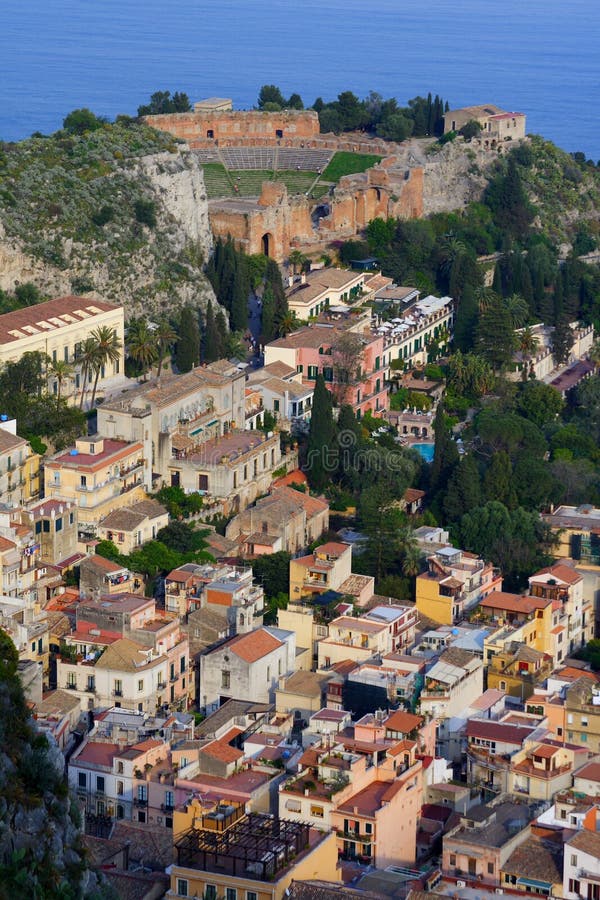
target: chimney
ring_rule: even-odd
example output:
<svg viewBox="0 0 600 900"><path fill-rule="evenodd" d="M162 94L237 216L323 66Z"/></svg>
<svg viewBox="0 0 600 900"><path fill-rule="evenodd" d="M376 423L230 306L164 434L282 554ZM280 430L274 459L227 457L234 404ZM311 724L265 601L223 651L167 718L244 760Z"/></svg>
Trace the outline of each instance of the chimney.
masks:
<svg viewBox="0 0 600 900"><path fill-rule="evenodd" d="M289 275L287 280L288 286L288 287L292 287L294 279L293 280L293 275Z"/></svg>
<svg viewBox="0 0 600 900"><path fill-rule="evenodd" d="M302 272L300 278L301 284L305 284L306 282L306 273L304 272Z"/></svg>

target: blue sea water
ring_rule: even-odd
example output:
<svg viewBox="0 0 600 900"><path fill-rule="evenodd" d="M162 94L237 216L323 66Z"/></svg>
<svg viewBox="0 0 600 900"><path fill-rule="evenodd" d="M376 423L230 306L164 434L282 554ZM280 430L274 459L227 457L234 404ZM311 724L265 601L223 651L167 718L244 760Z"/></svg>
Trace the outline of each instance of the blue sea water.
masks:
<svg viewBox="0 0 600 900"><path fill-rule="evenodd" d="M0 0L0 138L14 140L38 130L46 133L59 128L66 113L82 105L110 118L121 112L132 114L157 89L185 90L192 100L214 95L232 97L237 108L253 107L261 84L276 83L288 94L297 90L310 105L318 95L330 101L342 90L351 89L361 97L374 90L403 102L418 93L439 92L454 106L488 102L528 113L528 131L542 134L569 151L582 150L596 161L600 158L600 52L600 2L596 0L209 0Z"/></svg>

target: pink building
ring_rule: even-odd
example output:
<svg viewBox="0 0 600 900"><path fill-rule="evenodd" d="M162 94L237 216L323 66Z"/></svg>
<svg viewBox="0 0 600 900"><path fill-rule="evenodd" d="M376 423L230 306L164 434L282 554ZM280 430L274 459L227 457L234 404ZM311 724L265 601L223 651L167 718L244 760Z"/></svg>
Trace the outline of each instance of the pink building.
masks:
<svg viewBox="0 0 600 900"><path fill-rule="evenodd" d="M362 319L359 323L339 322L315 322L265 346L265 365L281 361L296 370L302 377L303 384L313 384L318 374L322 374L328 388L340 403L350 403L360 419L369 409L374 415L382 415L389 407L387 383L389 376L390 352L386 348L386 336L373 333L369 320ZM337 374L344 365L348 355L345 350L353 337L361 341L362 345L356 371L345 381L341 381Z"/></svg>

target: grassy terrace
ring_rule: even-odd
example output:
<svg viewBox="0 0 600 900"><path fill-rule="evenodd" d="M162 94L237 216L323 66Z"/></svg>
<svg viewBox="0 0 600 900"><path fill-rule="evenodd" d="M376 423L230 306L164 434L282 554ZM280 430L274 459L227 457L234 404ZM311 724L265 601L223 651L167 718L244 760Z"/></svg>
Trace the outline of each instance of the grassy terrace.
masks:
<svg viewBox="0 0 600 900"><path fill-rule="evenodd" d="M271 170L227 170L220 163L207 163L203 166L208 198L241 196L245 197L258 196L261 190L262 181L283 181L291 194L307 193L317 177L317 172L279 170L275 172ZM235 192L234 185L237 185L239 190Z"/></svg>
<svg viewBox="0 0 600 900"><path fill-rule="evenodd" d="M317 172L290 170L228 170L220 163L210 162L203 165L205 181L209 198L241 196L246 197L259 196L262 182L268 180L281 181L285 183L290 194L308 194L315 199L327 194L331 186L337 182L344 175L362 172L371 167L381 160L381 156L370 154L359 154L348 152L337 152L320 177ZM234 186L238 187L237 193Z"/></svg>

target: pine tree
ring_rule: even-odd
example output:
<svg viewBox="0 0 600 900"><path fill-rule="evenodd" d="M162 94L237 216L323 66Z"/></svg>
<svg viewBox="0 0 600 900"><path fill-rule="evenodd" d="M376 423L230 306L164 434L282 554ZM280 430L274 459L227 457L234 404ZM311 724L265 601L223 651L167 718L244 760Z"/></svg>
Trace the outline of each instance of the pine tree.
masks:
<svg viewBox="0 0 600 900"><path fill-rule="evenodd" d="M508 308L500 299L496 299L480 314L476 336L476 346L479 352L492 367L496 371L501 371L507 366L511 359L516 344L512 320Z"/></svg>
<svg viewBox="0 0 600 900"><path fill-rule="evenodd" d="M571 350L573 345L573 334L567 319L563 316L557 321L552 334L552 351L554 359L557 365L561 365L567 362Z"/></svg>
<svg viewBox="0 0 600 900"><path fill-rule="evenodd" d="M179 332L180 337L177 343L175 359L177 367L179 372L186 372L190 370L199 363L200 339L200 331L198 321L198 315L196 311L190 307L185 307L181 313Z"/></svg>
<svg viewBox="0 0 600 900"><path fill-rule="evenodd" d="M337 468L334 444L336 432L332 409L332 397L326 387L323 375L319 373L316 378L307 447L306 472L311 486L319 491L323 491L329 482L333 471Z"/></svg>

